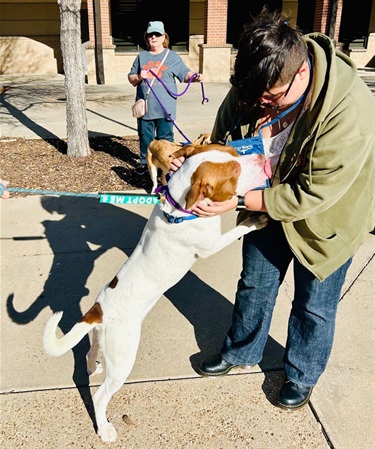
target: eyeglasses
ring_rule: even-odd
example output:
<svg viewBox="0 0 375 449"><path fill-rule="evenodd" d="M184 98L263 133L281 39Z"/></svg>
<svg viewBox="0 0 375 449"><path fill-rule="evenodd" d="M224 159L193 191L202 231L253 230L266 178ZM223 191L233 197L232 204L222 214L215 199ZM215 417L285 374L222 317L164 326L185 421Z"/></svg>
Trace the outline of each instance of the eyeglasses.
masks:
<svg viewBox="0 0 375 449"><path fill-rule="evenodd" d="M276 94L272 94L271 92L267 91L267 97L269 101L274 102L278 101L278 100L286 98L293 84L297 74L299 73L300 68L299 68L293 77L287 88L284 92L280 92ZM268 104L270 103L261 103L261 106L264 106L273 108L277 108L281 107L281 102L275 107L271 107L273 106Z"/></svg>
<svg viewBox="0 0 375 449"><path fill-rule="evenodd" d="M297 74L299 70L298 70L293 77L287 88L284 92L280 92L276 94L272 94L271 92L267 91L267 96L273 102L286 97L290 91L291 88L293 84Z"/></svg>
<svg viewBox="0 0 375 449"><path fill-rule="evenodd" d="M147 34L147 38L150 38L154 36L157 37L161 37L162 34L157 32L152 32Z"/></svg>

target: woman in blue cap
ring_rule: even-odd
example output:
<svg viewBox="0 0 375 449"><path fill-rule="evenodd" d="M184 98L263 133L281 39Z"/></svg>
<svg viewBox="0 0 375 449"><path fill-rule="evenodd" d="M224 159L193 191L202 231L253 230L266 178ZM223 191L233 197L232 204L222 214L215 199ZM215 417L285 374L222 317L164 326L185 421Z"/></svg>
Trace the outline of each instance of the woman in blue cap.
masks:
<svg viewBox="0 0 375 449"><path fill-rule="evenodd" d="M143 117L137 119L138 132L140 143L140 164L135 168L134 172L139 175L144 175L147 171L146 158L147 148L151 141L163 139L174 142L173 123L166 118L164 111L152 92L148 92L149 88L146 82L142 82L146 79L152 84L152 89L172 119L176 120L176 102L177 98L168 93L164 86L155 77L150 71L150 68L161 79L171 92L177 92L176 78L181 82L188 82L194 73L185 64L177 53L169 49L169 36L165 31L163 21L153 21L148 23L145 38L147 50L140 52L134 61L128 76L129 81L136 89L136 100L142 98L147 100L147 111ZM203 79L203 75L199 74L191 81L200 83Z"/></svg>

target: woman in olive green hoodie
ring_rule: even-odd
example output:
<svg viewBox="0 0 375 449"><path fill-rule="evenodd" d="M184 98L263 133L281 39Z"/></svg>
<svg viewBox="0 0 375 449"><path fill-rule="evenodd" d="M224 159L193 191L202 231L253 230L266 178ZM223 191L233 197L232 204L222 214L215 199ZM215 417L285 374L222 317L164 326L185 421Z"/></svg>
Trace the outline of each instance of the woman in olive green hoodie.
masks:
<svg viewBox="0 0 375 449"><path fill-rule="evenodd" d="M300 408L308 402L313 388L326 366L332 347L337 307L348 267L354 254L374 226L374 181L375 101L370 91L357 74L356 68L350 59L336 50L330 38L318 33L303 36L297 29L290 26L282 14L271 14L265 10L245 27L241 37L230 90L219 109L212 135L213 142L232 143L246 137L260 136L249 146L260 145L270 159L273 172L270 188L248 192L244 197L210 205L198 204L194 206L195 213L202 217L223 213L239 206L245 209L239 216L240 221L250 211L266 211L270 218L266 227L245 236L243 244L243 268L238 285L231 327L219 353L204 360L199 372L207 377L227 374L233 367L259 364L266 343L276 297L288 267L293 262L295 293L289 324L284 361L286 381L279 393L278 406L290 410Z"/></svg>

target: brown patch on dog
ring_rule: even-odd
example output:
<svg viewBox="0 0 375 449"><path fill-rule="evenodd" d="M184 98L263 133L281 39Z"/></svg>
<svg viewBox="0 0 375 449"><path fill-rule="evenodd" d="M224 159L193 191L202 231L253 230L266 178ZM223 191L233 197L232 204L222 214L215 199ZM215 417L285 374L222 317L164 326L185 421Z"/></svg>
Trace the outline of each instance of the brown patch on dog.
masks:
<svg viewBox="0 0 375 449"><path fill-rule="evenodd" d="M103 312L99 303L95 303L86 313L79 322L86 322L87 324L98 323L102 323Z"/></svg>
<svg viewBox="0 0 375 449"><path fill-rule="evenodd" d="M116 275L109 284L109 288L113 289L117 286L118 282L118 279Z"/></svg>
<svg viewBox="0 0 375 449"><path fill-rule="evenodd" d="M190 190L185 197L186 204L184 208L189 209L198 201L200 201L206 198L216 202L220 202L228 200L235 195L238 178L241 172L241 168L239 163L235 161L230 161L222 163L218 163L207 161L202 163L192 175L192 185Z"/></svg>

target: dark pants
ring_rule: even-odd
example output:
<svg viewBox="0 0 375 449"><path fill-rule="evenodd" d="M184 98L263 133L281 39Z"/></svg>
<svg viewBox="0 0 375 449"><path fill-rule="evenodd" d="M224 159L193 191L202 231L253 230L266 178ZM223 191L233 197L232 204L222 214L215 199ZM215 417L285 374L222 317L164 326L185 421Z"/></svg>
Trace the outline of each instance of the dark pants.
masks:
<svg viewBox="0 0 375 449"><path fill-rule="evenodd" d="M226 362L238 365L255 365L261 361L269 330L273 311L279 288L284 279L289 264L293 261L295 291L289 321L284 363L286 378L302 386L314 386L325 369L330 355L333 342L337 308L340 298L341 290L351 259L321 283L311 272L301 265L290 249L279 222L270 221L264 229L247 234L244 238L243 247L243 268L236 295L231 328L224 342L221 353Z"/></svg>

